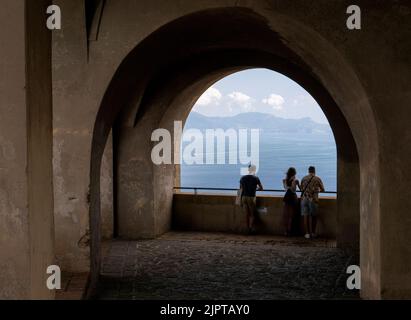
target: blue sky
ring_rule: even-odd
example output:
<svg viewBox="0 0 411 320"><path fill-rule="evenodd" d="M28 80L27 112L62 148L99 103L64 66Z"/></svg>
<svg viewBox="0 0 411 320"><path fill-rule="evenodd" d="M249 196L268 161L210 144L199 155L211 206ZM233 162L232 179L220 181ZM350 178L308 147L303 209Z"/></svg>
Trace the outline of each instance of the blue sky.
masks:
<svg viewBox="0 0 411 320"><path fill-rule="evenodd" d="M224 117L233 116L240 113L253 112L258 112L271 114L279 117L291 119L296 119L308 117L319 123L329 123L317 103L305 89L287 77L279 73L265 69L252 69L239 72L231 75L217 82L202 95L194 106L193 110L207 116L215 116Z"/></svg>

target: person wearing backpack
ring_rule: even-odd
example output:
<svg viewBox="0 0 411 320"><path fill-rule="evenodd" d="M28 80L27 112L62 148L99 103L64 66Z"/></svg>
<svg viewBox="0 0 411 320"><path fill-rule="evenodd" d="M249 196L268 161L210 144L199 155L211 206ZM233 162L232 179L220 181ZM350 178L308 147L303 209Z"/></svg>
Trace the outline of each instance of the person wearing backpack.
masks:
<svg viewBox="0 0 411 320"><path fill-rule="evenodd" d="M323 183L320 177L316 176L316 171L314 166L310 166L308 170L308 175L304 177L301 181L301 188L302 192L301 197L301 214L304 218L305 238L308 239L317 237L316 230L319 199L319 193L325 191Z"/></svg>

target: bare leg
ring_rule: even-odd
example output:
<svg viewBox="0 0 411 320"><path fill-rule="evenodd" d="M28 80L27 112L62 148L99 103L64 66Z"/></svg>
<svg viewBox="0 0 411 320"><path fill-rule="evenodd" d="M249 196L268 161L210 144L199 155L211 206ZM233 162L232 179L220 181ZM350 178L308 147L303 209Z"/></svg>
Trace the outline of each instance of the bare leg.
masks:
<svg viewBox="0 0 411 320"><path fill-rule="evenodd" d="M284 228L286 234L287 232L287 209L286 205L284 205L283 210L283 226Z"/></svg>
<svg viewBox="0 0 411 320"><path fill-rule="evenodd" d="M312 216L312 233L314 233L315 235L316 231L317 222L317 218L316 216Z"/></svg>
<svg viewBox="0 0 411 320"><path fill-rule="evenodd" d="M308 224L309 225L308 230L308 234L312 235L310 234L314 233L312 232L313 228L312 230L313 224L313 218L310 214Z"/></svg>
<svg viewBox="0 0 411 320"><path fill-rule="evenodd" d="M250 225L249 227L251 232L254 232L254 226L256 211L256 205L255 198L250 204L250 215L249 217Z"/></svg>
<svg viewBox="0 0 411 320"><path fill-rule="evenodd" d="M253 230L254 224L254 213L251 213L249 217L249 229L252 230Z"/></svg>
<svg viewBox="0 0 411 320"><path fill-rule="evenodd" d="M246 222L247 228L249 231L250 227L250 209L248 205L245 206L246 216Z"/></svg>
<svg viewBox="0 0 411 320"><path fill-rule="evenodd" d="M289 210L288 223L288 233L291 234L293 227L293 220L295 212L295 208L294 206L290 206Z"/></svg>
<svg viewBox="0 0 411 320"><path fill-rule="evenodd" d="M292 213L293 215L292 208L288 205L284 205L283 212L283 219L284 219L283 223L286 236L287 235L289 235L291 231L292 225Z"/></svg>
<svg viewBox="0 0 411 320"><path fill-rule="evenodd" d="M249 214L250 210L249 207L247 203L243 203L243 209L245 213L246 223L247 229L249 232L249 218L250 212Z"/></svg>
<svg viewBox="0 0 411 320"><path fill-rule="evenodd" d="M309 217L308 215L304 215L304 221L305 233L307 234L311 233L309 231Z"/></svg>

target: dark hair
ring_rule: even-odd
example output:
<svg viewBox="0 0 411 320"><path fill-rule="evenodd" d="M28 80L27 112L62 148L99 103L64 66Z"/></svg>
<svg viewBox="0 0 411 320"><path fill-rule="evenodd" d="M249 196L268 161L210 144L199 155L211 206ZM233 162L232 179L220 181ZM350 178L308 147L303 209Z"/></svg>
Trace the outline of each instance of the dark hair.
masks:
<svg viewBox="0 0 411 320"><path fill-rule="evenodd" d="M314 166L310 166L308 169L308 172L311 173L315 173L316 171L315 167Z"/></svg>
<svg viewBox="0 0 411 320"><path fill-rule="evenodd" d="M289 187L291 184L291 178L295 176L296 174L297 173L295 168L294 167L290 167L287 172L286 175L286 182Z"/></svg>

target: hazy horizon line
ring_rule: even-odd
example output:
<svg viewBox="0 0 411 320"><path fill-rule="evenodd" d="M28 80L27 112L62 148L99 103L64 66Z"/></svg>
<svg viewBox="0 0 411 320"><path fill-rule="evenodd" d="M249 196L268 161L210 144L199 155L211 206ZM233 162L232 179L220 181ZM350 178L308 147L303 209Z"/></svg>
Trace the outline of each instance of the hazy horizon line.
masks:
<svg viewBox="0 0 411 320"><path fill-rule="evenodd" d="M295 118L287 118L278 116L268 113L255 111L249 112L241 112L235 115L223 116L217 116L219 115L212 116L206 115L200 112L196 111L191 111L190 114L195 113L207 118L233 118L239 115L244 114L256 114L267 115L275 118L287 120L298 120L309 119L313 122L317 124L325 125L329 125L329 122L319 122L315 120L311 117L305 116L307 117Z"/></svg>

